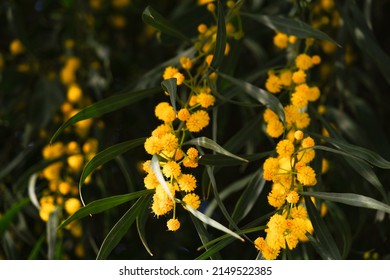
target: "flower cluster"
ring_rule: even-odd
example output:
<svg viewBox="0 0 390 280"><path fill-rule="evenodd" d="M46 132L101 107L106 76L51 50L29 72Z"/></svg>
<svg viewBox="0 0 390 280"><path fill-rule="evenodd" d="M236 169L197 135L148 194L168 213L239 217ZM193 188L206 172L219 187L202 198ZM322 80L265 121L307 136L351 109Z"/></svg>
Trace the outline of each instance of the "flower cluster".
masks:
<svg viewBox="0 0 390 280"><path fill-rule="evenodd" d="M290 66L284 69L269 71L265 86L267 90L273 94L284 92L289 93L289 103L284 106L284 123L280 118L277 113L268 108L264 113L263 117L266 124L266 132L270 137L279 139L276 145L276 156L272 156L266 159L263 165L263 179L272 182L272 188L268 195L268 203L278 211L270 219L267 224L266 237L260 237L255 240L255 247L262 252L263 257L267 259L276 259L282 249L294 249L300 241L307 241L306 233L312 233L313 229L307 214L303 200L299 194L304 188L315 186L317 182L316 173L310 164L315 157L315 141L303 131L310 125L310 117L307 111L309 103L317 101L320 96L319 88L308 83L309 70L321 62L321 58L317 55L310 56L307 52L314 41L307 38L305 52L296 54ZM275 45L280 48L300 42L285 34L277 33L274 38Z"/></svg>
<svg viewBox="0 0 390 280"><path fill-rule="evenodd" d="M212 62L216 41L216 25L208 27L203 23L197 27L199 34L195 44L197 55L193 57L181 56L178 65L172 65L165 68L162 76L163 80L175 79L178 90L187 98L183 99L176 95L176 102L181 106L176 110L169 102L160 102L155 108L155 116L163 123L151 132L151 136L147 138L144 144L145 151L149 154L158 156L160 167L170 193L162 186L150 164L150 159L144 163L143 168L147 174L144 180L145 188L155 190L151 210L157 217L165 215L172 211L174 216L167 222L168 230L175 231L180 228L180 223L176 216L176 203L182 203L185 210L187 204L195 210L199 207L201 202L199 196L195 193L197 182L196 177L185 170L198 167L199 152L196 147L183 148L184 140L200 132L210 124L208 109L215 105L216 99L212 92L212 86L216 83L217 74L209 70ZM233 34L236 30L229 21L226 25L227 34ZM214 14L216 6L212 1L208 1L207 10ZM227 42L225 50L225 55L229 54L229 45ZM177 198L180 193L181 199Z"/></svg>

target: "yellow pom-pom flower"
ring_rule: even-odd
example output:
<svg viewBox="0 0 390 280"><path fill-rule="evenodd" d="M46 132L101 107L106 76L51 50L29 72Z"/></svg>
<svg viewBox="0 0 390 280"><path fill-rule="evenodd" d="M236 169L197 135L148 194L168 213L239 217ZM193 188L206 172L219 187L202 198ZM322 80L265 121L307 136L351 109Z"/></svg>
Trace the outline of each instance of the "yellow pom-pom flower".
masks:
<svg viewBox="0 0 390 280"><path fill-rule="evenodd" d="M313 64L312 60L310 56L306 54L301 54L297 56L295 60L295 63L298 68L299 69L305 71L312 67L313 65Z"/></svg>
<svg viewBox="0 0 390 280"><path fill-rule="evenodd" d="M155 109L155 114L157 118L165 122L166 123L170 123L174 121L176 117L175 114L173 107L167 102L162 102L158 104Z"/></svg>
<svg viewBox="0 0 390 280"><path fill-rule="evenodd" d="M194 209L198 209L200 205L200 200L199 196L193 193L189 193L183 197L183 203L184 201L185 205L188 205ZM185 209L185 206L184 207Z"/></svg>
<svg viewBox="0 0 390 280"><path fill-rule="evenodd" d="M167 227L169 231L177 231L180 227L180 223L178 219L171 219L167 221Z"/></svg>
<svg viewBox="0 0 390 280"><path fill-rule="evenodd" d="M199 110L192 114L191 114L190 118L186 121L186 125L189 131L192 132L199 132L209 124L210 118L207 112L203 110Z"/></svg>

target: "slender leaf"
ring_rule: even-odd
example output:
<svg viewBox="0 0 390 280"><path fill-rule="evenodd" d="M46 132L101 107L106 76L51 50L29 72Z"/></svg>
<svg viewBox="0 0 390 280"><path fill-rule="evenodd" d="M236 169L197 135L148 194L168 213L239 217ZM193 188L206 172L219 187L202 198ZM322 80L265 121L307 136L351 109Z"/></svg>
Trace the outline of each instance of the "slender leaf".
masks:
<svg viewBox="0 0 390 280"><path fill-rule="evenodd" d="M352 193L338 193L316 192L303 192L300 194L307 196L311 196L322 199L345 204L357 207L367 208L385 212L390 214L390 205L384 203L369 197L363 195Z"/></svg>
<svg viewBox="0 0 390 280"><path fill-rule="evenodd" d="M230 230L218 222L207 216L195 209L188 205L185 205L186 209L193 215L204 223L213 227L219 230L229 234L234 237L244 242L244 239L242 238L236 233Z"/></svg>
<svg viewBox="0 0 390 280"><path fill-rule="evenodd" d="M332 42L338 45L332 38L325 33L319 30L312 27L304 22L297 19L291 19L280 16L260 15L256 14L240 13L244 16L250 18L259 22L265 25L271 29L280 32L282 32L289 35L293 35L299 38L308 38L312 37L320 40L324 40Z"/></svg>
<svg viewBox="0 0 390 280"><path fill-rule="evenodd" d="M176 115L177 110L176 105L177 87L176 81L178 80L175 78L171 78L161 82L161 85L164 90L165 91L169 94L172 107L173 107L175 113Z"/></svg>
<svg viewBox="0 0 390 280"><path fill-rule="evenodd" d="M34 206L38 209L40 209L40 205L37 198L35 191L36 179L37 181L38 174L36 173L30 177L28 185L28 194L31 201Z"/></svg>
<svg viewBox="0 0 390 280"><path fill-rule="evenodd" d="M153 254L150 248L146 239L145 227L149 216L149 212L145 211L143 213L142 211L138 217L137 215L136 222L137 231L139 235L139 236L144 247L151 257Z"/></svg>
<svg viewBox="0 0 390 280"><path fill-rule="evenodd" d="M235 240L232 238L230 239L225 239L213 245L208 247L206 251L196 258L194 259L197 260L205 260L212 257L215 254L219 252L224 248L233 242Z"/></svg>
<svg viewBox="0 0 390 280"><path fill-rule="evenodd" d="M122 195L118 195L96 200L77 210L74 214L69 217L64 221L63 221L59 227L59 229L63 228L70 223L75 220L83 218L89 215L100 213L132 200L133 200L151 193L151 190L142 190L140 191Z"/></svg>
<svg viewBox="0 0 390 280"><path fill-rule="evenodd" d="M240 160L223 155L219 154L204 154L206 155L202 155L199 159L199 163L203 165L216 166L220 167L233 166L241 165L244 163ZM256 161L262 159L271 155L275 151L271 151L269 152L265 152L248 155L239 155L240 158L243 158L250 162Z"/></svg>
<svg viewBox="0 0 390 280"><path fill-rule="evenodd" d="M174 200L174 198L167 184L161 171L160 164L157 155L153 155L150 165L157 179L167 194L171 199L173 202Z"/></svg>
<svg viewBox="0 0 390 280"><path fill-rule="evenodd" d="M336 244L325 223L318 212L318 211L311 200L311 198L305 195L305 202L308 213L314 229L314 232L317 238L318 242L317 246L327 253L326 254L329 259L341 260L341 255L338 248Z"/></svg>
<svg viewBox="0 0 390 280"><path fill-rule="evenodd" d="M81 194L81 188L86 178L96 169L107 162L113 159L119 155L124 153L143 144L145 142L145 138L139 138L120 143L112 146L100 152L93 157L85 166L82 172L79 182L79 191L80 195L83 205L85 205Z"/></svg>
<svg viewBox="0 0 390 280"><path fill-rule="evenodd" d="M101 116L107 113L115 111L146 98L151 96L160 91L161 91L161 87L156 87L149 89L121 94L114 95L105 99L99 101L93 104L86 107L73 116L60 126L58 130L55 132L50 141L51 144L57 139L64 129L80 121L87 119Z"/></svg>
<svg viewBox="0 0 390 280"><path fill-rule="evenodd" d="M227 38L226 37L226 31L225 16L223 8L223 3L222 5L221 1L217 1L217 25L216 46L213 54L213 58L210 65L210 69L211 71L215 71L218 69L222 62L225 51Z"/></svg>
<svg viewBox="0 0 390 280"><path fill-rule="evenodd" d="M237 223L246 217L253 207L258 201L258 198L263 190L265 184L265 180L263 178L263 172L262 168L253 174L254 175L242 194L236 204L232 215L232 219Z"/></svg>
<svg viewBox="0 0 390 280"><path fill-rule="evenodd" d="M343 17L345 24L348 29L350 34L354 40L356 44L361 50L365 54L372 59L388 83L390 83L390 56L383 51L369 27L367 25L366 20L364 16L355 3L350 3L350 1L347 1L344 7L343 12Z"/></svg>
<svg viewBox="0 0 390 280"><path fill-rule="evenodd" d="M47 242L48 248L47 247L48 254L47 252L48 258L49 260L53 260L55 257L55 252L57 240L57 229L59 222L59 214L60 216L59 208L56 208L55 211L51 212L51 213L48 220L46 224L46 232Z"/></svg>
<svg viewBox="0 0 390 280"><path fill-rule="evenodd" d="M286 121L285 120L284 112L283 107L278 98L273 95L265 90L257 87L249 83L232 77L223 73L219 73L220 77L224 78L240 88L259 102L274 111L279 117L282 122Z"/></svg>
<svg viewBox="0 0 390 280"><path fill-rule="evenodd" d="M97 255L97 260L101 260L106 259L112 251L118 244L124 236L128 231L136 219L140 214L140 213L144 212L149 205L150 200L151 196L149 194L138 199L136 203L126 212L112 228L103 241L101 246Z"/></svg>
<svg viewBox="0 0 390 280"><path fill-rule="evenodd" d="M31 252L28 257L28 260L37 260L40 252L42 248L42 246L45 240L45 236L43 234L35 243L33 248Z"/></svg>
<svg viewBox="0 0 390 280"><path fill-rule="evenodd" d="M179 31L165 18L159 13L151 7L147 6L143 12L142 17L143 21L147 24L151 25L152 26L161 32L185 41L189 41L189 39L183 34Z"/></svg>
<svg viewBox="0 0 390 280"><path fill-rule="evenodd" d="M29 204L30 200L29 198L25 198L15 203L9 208L7 210L1 217L0 222L0 237L2 237L9 227L13 220L16 216L21 210L21 209Z"/></svg>
<svg viewBox="0 0 390 280"><path fill-rule="evenodd" d="M214 141L206 137L198 137L200 138L195 138L188 141L183 144L184 145L197 145L207 149L210 149L216 152L227 156L241 161L244 162L248 162L248 160L237 156L228 151L222 147Z"/></svg>

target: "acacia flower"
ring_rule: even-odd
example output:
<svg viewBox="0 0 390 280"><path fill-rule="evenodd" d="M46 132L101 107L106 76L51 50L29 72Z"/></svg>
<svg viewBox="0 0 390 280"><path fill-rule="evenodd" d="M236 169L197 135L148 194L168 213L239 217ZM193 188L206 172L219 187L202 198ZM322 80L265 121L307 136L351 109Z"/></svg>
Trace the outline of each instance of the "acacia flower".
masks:
<svg viewBox="0 0 390 280"><path fill-rule="evenodd" d="M169 66L164 70L163 77L163 79L166 80L172 78L176 78L176 83L177 85L181 85L183 82L185 78L183 74L179 72L177 68Z"/></svg>
<svg viewBox="0 0 390 280"><path fill-rule="evenodd" d="M155 114L157 118L165 122L166 123L170 123L174 121L176 117L175 114L173 107L167 102L160 102L155 108Z"/></svg>
<svg viewBox="0 0 390 280"><path fill-rule="evenodd" d="M169 231L177 231L180 227L180 223L178 219L173 219L173 218L167 221L167 227Z"/></svg>
<svg viewBox="0 0 390 280"><path fill-rule="evenodd" d="M183 174L177 179L180 190L184 191L185 192L190 192L195 190L196 186L196 178L191 174Z"/></svg>
<svg viewBox="0 0 390 280"><path fill-rule="evenodd" d="M195 210L199 208L201 202L199 196L193 193L190 193L186 195L182 199L185 204L190 206ZM185 206L184 207L185 209Z"/></svg>
<svg viewBox="0 0 390 280"><path fill-rule="evenodd" d="M203 110L199 110L192 114L191 114L190 118L186 121L186 125L189 131L192 132L198 132L200 131L209 124L210 118L207 112Z"/></svg>
<svg viewBox="0 0 390 280"><path fill-rule="evenodd" d="M288 45L289 39L287 35L283 33L279 32L273 37L273 42L275 46L281 49L285 49Z"/></svg>
<svg viewBox="0 0 390 280"><path fill-rule="evenodd" d="M309 55L305 54L301 54L296 57L295 62L296 65L299 69L304 71L307 70L313 66L312 58Z"/></svg>

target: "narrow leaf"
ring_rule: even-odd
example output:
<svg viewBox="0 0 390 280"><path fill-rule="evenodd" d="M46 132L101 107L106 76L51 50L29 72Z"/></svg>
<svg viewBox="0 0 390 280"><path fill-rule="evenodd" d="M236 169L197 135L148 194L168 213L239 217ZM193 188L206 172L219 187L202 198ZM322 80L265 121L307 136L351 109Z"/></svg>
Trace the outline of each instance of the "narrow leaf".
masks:
<svg viewBox="0 0 390 280"><path fill-rule="evenodd" d="M29 204L30 200L29 198L25 198L15 203L9 208L7 210L1 217L0 222L0 237L2 237L12 222L13 220L23 207L24 207Z"/></svg>
<svg viewBox="0 0 390 280"><path fill-rule="evenodd" d="M157 155L153 155L150 165L157 179L165 191L171 199L173 202L174 200L174 198L167 184L161 171L160 164Z"/></svg>
<svg viewBox="0 0 390 280"><path fill-rule="evenodd" d="M218 222L207 216L195 209L188 205L185 205L185 206L189 212L204 223L213 227L219 230L229 234L234 237L242 241L244 241L244 239L242 238L237 234L224 226Z"/></svg>
<svg viewBox="0 0 390 280"><path fill-rule="evenodd" d="M322 249L326 252L330 259L340 260L341 256L336 244L325 223L311 200L311 198L305 195L305 202L308 213L313 226L315 235L317 236L318 244L317 246L321 246Z"/></svg>
<svg viewBox="0 0 390 280"><path fill-rule="evenodd" d="M80 121L87 119L101 116L107 113L112 112L127 106L131 104L139 101L147 97L149 97L162 90L159 86L154 88L121 94L114 95L105 99L99 101L93 104L86 107L73 116L60 126L58 130L55 132L50 141L51 144L57 139L64 129Z"/></svg>
<svg viewBox="0 0 390 280"><path fill-rule="evenodd" d="M59 209L57 208L52 212L51 213L48 220L46 224L46 231L47 241L48 249L47 247L48 255L47 253L48 257L49 260L53 260L55 255L55 251L57 239L57 229L59 222Z"/></svg>
<svg viewBox="0 0 390 280"><path fill-rule="evenodd" d="M97 260L101 260L106 259L112 251L118 244L124 236L128 231L136 219L139 214L146 210L147 206L148 207L151 196L144 196L139 198L135 204L126 212L112 228L103 241L101 246L97 255Z"/></svg>
<svg viewBox="0 0 390 280"><path fill-rule="evenodd" d="M161 32L185 41L189 41L189 39L183 34L179 31L165 18L150 6L147 6L143 12L142 17L142 18L145 23L150 25L155 28Z"/></svg>
<svg viewBox="0 0 390 280"><path fill-rule="evenodd" d="M151 257L153 254L150 248L146 239L145 227L149 216L149 212L145 211L143 212L141 212L139 216L136 219L136 225L139 236L144 247Z"/></svg>
<svg viewBox="0 0 390 280"><path fill-rule="evenodd" d="M258 203L258 198L263 190L265 184L265 180L263 178L263 172L262 168L255 172L254 175L242 194L236 204L232 215L232 219L237 223L246 217L256 203Z"/></svg>
<svg viewBox="0 0 390 280"><path fill-rule="evenodd" d="M31 176L29 180L28 187L28 194L30 199L32 203L38 210L40 209L40 205L37 198L35 191L36 179L37 181L38 174L36 173L32 175Z"/></svg>
<svg viewBox="0 0 390 280"><path fill-rule="evenodd" d="M338 193L316 192L303 192L300 194L307 196L311 196L322 199L341 203L357 207L367 208L385 212L390 214L390 205L384 203L369 197L363 195L351 193Z"/></svg>
<svg viewBox="0 0 390 280"><path fill-rule="evenodd" d="M337 45L338 45L332 38L325 33L319 30L312 27L304 22L297 19L293 19L287 18L280 16L260 15L254 14L242 13L240 14L244 16L252 19L257 21L278 32L282 32L289 35L293 35L299 38L309 38L311 37L316 39L329 41Z"/></svg>
<svg viewBox="0 0 390 280"><path fill-rule="evenodd" d="M235 159L239 160L243 162L248 162L248 160L237 156L228 151L222 147L214 141L206 137L198 137L200 138L195 138L188 141L183 144L184 145L197 145L207 149L210 149L216 152Z"/></svg>
<svg viewBox="0 0 390 280"><path fill-rule="evenodd" d="M85 204L82 198L81 192L81 188L86 178L96 169L107 162L113 159L119 155L124 153L143 144L145 142L145 138L139 138L120 143L112 146L100 152L93 157L85 166L82 172L79 182L79 192L82 203Z"/></svg>
<svg viewBox="0 0 390 280"><path fill-rule="evenodd" d="M110 209L127 202L133 200L151 193L151 190L142 190L140 191L122 195L118 195L96 200L77 210L74 214L69 217L64 221L63 221L59 227L59 229L63 228L70 223L75 220L83 218L87 216L103 212Z"/></svg>
<svg viewBox="0 0 390 280"><path fill-rule="evenodd" d="M178 80L175 78L171 78L161 82L161 85L164 90L165 91L169 94L171 103L176 115L177 110L176 105L177 86L176 82Z"/></svg>
<svg viewBox="0 0 390 280"><path fill-rule="evenodd" d="M210 65L210 71L214 71L219 68L222 62L225 51L226 45L226 31L225 16L223 8L221 1L217 1L217 27L216 42L216 46L214 51L213 58Z"/></svg>
<svg viewBox="0 0 390 280"><path fill-rule="evenodd" d="M232 77L223 73L219 73L220 77L224 78L240 88L259 102L265 106L269 108L277 114L282 122L286 121L285 120L284 112L283 107L278 98L273 95L265 90L257 87L249 83Z"/></svg>

